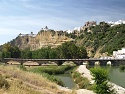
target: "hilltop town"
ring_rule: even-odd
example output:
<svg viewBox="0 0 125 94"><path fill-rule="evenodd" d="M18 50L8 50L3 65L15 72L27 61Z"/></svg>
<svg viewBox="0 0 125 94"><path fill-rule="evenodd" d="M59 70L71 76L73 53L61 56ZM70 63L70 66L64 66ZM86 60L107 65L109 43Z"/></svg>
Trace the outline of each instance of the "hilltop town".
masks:
<svg viewBox="0 0 125 94"><path fill-rule="evenodd" d="M115 22L111 21L107 23L105 22L100 22L98 25L96 21L87 21L84 25L80 27L76 27L72 30L60 31L56 31L52 29L50 29L46 26L40 30L37 34L35 34L32 32L29 34L24 34L20 33L16 38L9 42L11 44L20 48L20 49L24 49L29 48L31 51L47 47L55 48L61 45L66 42L71 41L75 42L76 45L85 47L87 51L89 57L105 57L113 55L113 51L116 52L114 51L120 50L120 49L125 47L123 39L124 39L124 31L125 22L124 20L120 20ZM117 43L117 46L113 45ZM121 36L120 38L118 37Z"/></svg>
<svg viewBox="0 0 125 94"><path fill-rule="evenodd" d="M48 29L47 25L46 27L41 29L38 33L39 34L35 34L32 32L29 34L22 34L20 33L17 37L17 38L10 42L12 45L16 45L17 46L21 49L30 48L30 50L36 50L41 48L42 47L47 47L49 46L53 48L58 46L62 44L63 43L64 43L68 41L73 41L73 40L72 38L68 38L63 31L55 31L51 29Z"/></svg>

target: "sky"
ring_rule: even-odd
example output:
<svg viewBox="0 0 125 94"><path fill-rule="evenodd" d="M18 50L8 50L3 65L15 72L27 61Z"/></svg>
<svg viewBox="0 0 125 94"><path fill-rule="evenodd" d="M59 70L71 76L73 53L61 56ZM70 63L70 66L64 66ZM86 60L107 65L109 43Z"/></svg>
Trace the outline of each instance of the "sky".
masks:
<svg viewBox="0 0 125 94"><path fill-rule="evenodd" d="M34 32L32 33L37 34L40 30L46 26L48 26L49 29L60 30L65 30L72 29L76 27L82 26L88 21L97 21L98 23L102 21L108 22L109 21L125 20L125 0L0 0L0 45L10 41L18 36L18 34L22 33L23 34L29 34L30 32Z"/></svg>

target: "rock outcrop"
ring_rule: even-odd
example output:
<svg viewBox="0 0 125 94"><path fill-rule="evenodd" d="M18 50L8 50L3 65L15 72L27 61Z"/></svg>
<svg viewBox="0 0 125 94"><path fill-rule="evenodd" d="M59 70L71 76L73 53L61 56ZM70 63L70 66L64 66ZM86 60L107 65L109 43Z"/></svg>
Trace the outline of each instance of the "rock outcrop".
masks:
<svg viewBox="0 0 125 94"><path fill-rule="evenodd" d="M37 33L39 34L33 34L33 32L30 33L32 34L22 34L20 33L17 38L10 42L12 45L16 45L17 46L21 49L30 48L30 50L36 50L41 48L42 47L47 47L49 46L53 48L58 46L65 42L74 40L72 38L68 38L63 31L57 31L51 30L47 28L46 28L41 30Z"/></svg>

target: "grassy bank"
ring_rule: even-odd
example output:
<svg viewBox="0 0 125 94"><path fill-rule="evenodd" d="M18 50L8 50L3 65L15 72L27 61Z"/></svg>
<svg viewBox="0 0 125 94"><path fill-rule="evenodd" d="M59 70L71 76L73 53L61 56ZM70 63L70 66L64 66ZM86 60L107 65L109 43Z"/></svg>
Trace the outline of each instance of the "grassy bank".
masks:
<svg viewBox="0 0 125 94"><path fill-rule="evenodd" d="M5 80L9 83L10 87L7 89L6 90L3 88L0 89L0 94L2 94L6 92L8 94L71 94L68 92L64 92L66 91L59 90L57 84L54 83L43 77L43 75L38 74L31 72L23 71L18 68L14 66L5 66L1 65L0 68L0 74L5 77Z"/></svg>
<svg viewBox="0 0 125 94"><path fill-rule="evenodd" d="M89 80L85 77L82 76L82 74L75 70L74 71L72 74L72 76L75 82L78 86L79 89L87 89L91 90L92 86L90 84Z"/></svg>
<svg viewBox="0 0 125 94"><path fill-rule="evenodd" d="M31 68L28 69L28 71L41 74L44 76L42 77L45 77L51 81L55 82L59 85L64 86L63 82L57 77L56 77L53 75L60 74L64 74L66 71L71 70L76 66L72 66L66 65L64 66L43 66ZM23 69L24 69L24 68L23 67Z"/></svg>
<svg viewBox="0 0 125 94"><path fill-rule="evenodd" d="M35 73L47 73L51 75L59 74L63 74L67 71L72 69L76 66L62 65L64 66L42 66L29 69L29 71L31 71Z"/></svg>

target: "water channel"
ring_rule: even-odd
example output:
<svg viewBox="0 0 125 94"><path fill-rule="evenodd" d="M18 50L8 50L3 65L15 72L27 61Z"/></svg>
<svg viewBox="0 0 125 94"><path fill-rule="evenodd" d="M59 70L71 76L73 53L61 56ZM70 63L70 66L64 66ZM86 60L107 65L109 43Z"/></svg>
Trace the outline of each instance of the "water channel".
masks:
<svg viewBox="0 0 125 94"><path fill-rule="evenodd" d="M118 85L123 87L124 89L125 87L125 71L122 71L118 68L120 67L111 66L113 67L109 67L109 79L114 83Z"/></svg>
<svg viewBox="0 0 125 94"><path fill-rule="evenodd" d="M123 87L124 89L125 87L125 71L120 71L119 67L113 66L107 67L105 65L105 69L106 68L109 70L109 77L110 81L118 85ZM72 89L76 86L72 78L70 73L66 74L55 75L62 80L66 88L67 87L69 88Z"/></svg>
<svg viewBox="0 0 125 94"><path fill-rule="evenodd" d="M73 80L71 74L58 74L60 75L56 75L56 77L60 78L64 84L64 86L70 89L72 89L76 87L76 85Z"/></svg>

